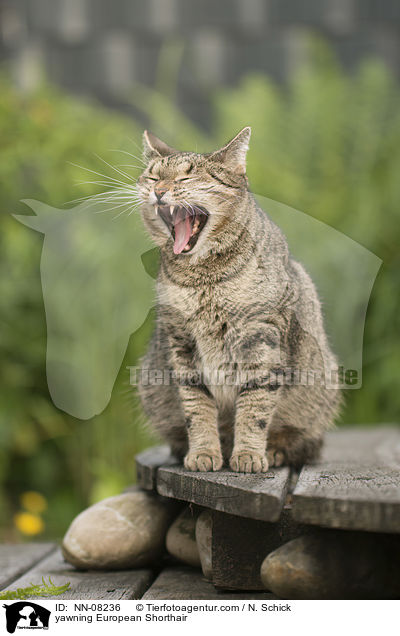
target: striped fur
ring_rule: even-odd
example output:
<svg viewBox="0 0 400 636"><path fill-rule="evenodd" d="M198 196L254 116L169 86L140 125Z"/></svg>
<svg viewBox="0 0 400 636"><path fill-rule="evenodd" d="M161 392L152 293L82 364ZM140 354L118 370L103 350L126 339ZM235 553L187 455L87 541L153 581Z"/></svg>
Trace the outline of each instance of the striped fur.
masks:
<svg viewBox="0 0 400 636"><path fill-rule="evenodd" d="M173 150L148 132L144 137L144 155L148 164L138 183L144 223L161 252L161 264L157 282L157 317L154 333L142 365L143 369L167 371L171 379L162 383L141 381L139 389L144 408L151 424L191 470L218 470L227 462L235 472L265 472L269 465L289 464L297 466L318 456L324 431L332 425L340 404L339 390L327 387L325 381L306 384L281 382L283 370L311 370L326 379L337 366L325 334L319 300L314 285L303 267L292 259L283 233L257 205L249 190L245 169L245 160L251 129L246 128L222 149L206 155ZM194 248L188 253L173 254L170 232L155 211L157 187L165 192L164 199L168 205L199 205L208 212L208 220ZM217 372L225 374L225 381L218 381Z"/></svg>

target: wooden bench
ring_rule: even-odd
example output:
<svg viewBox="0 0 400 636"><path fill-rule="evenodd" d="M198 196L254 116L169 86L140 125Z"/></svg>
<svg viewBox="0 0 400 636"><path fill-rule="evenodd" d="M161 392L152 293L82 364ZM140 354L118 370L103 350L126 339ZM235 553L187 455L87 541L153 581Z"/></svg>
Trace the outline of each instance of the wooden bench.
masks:
<svg viewBox="0 0 400 636"><path fill-rule="evenodd" d="M261 562L268 553L287 541L318 527L380 533L400 534L400 426L382 426L378 428L355 428L341 429L328 434L320 461L313 465L307 465L297 474L286 467L270 470L266 475L242 475L225 470L217 473L192 473L184 469L170 454L166 446L149 449L136 457L137 481L141 488L212 510L212 581L207 581L199 570L178 565L168 558L157 569L128 570L116 572L77 571L65 563L55 543L0 546L0 589L17 589L50 577L57 586L70 580L71 588L59 598L74 599L268 599L277 598L264 590L259 575Z"/></svg>
<svg viewBox="0 0 400 636"><path fill-rule="evenodd" d="M400 533L400 426L382 426L378 428L355 427L340 429L327 434L321 458L317 463L303 467L299 474L286 467L274 469L263 475L235 474L228 470L215 473L194 473L187 471L170 456L167 447L160 447L143 452L136 458L138 483L143 488L156 491L161 495L192 503L212 510L212 582L219 588L260 590L264 587L260 578L260 566L266 555L291 539L311 532L317 527L380 533Z"/></svg>

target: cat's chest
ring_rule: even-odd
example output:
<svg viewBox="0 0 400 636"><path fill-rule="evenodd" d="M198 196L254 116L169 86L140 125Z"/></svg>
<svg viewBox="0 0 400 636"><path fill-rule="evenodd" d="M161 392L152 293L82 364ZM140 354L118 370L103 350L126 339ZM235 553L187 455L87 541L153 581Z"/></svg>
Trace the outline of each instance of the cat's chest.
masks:
<svg viewBox="0 0 400 636"><path fill-rule="evenodd" d="M269 321L275 313L274 304L270 302L264 290L265 283L254 286L251 277L239 277L227 284L212 285L200 285L196 288L169 284L158 288L159 293L158 298L159 302L173 309L172 314L175 322L179 322L192 341L196 342L196 351L199 364L203 367L219 368L244 362L245 350L242 346L261 339Z"/></svg>
<svg viewBox="0 0 400 636"><path fill-rule="evenodd" d="M246 293L239 293L243 286L238 285L200 286L196 288L179 286L168 281L165 285L162 281L158 288L158 303L172 308L177 320L181 321L184 326L197 340L218 342L219 347L226 341L228 334L232 337L236 331L240 331L246 315L245 306Z"/></svg>
<svg viewBox="0 0 400 636"><path fill-rule="evenodd" d="M234 373L240 359L240 336L244 328L243 320L237 301L218 293L209 294L207 290L197 294L197 308L193 316L192 327L195 340L199 366L205 382L221 410L228 410L234 407L238 387L233 383L226 380Z"/></svg>
<svg viewBox="0 0 400 636"><path fill-rule="evenodd" d="M202 361L210 366L218 366L225 362L233 361L235 348L235 343L238 339L240 331L239 322L234 317L227 307L222 303L215 302L209 303L204 303L200 301L192 323L192 332L195 338L198 353Z"/></svg>
<svg viewBox="0 0 400 636"><path fill-rule="evenodd" d="M237 394L238 386L232 380L236 373L248 360L249 354L254 364L253 348L249 352L245 347L246 343L257 341L268 320L268 314L265 310L266 306L260 301L260 297L245 291L245 286L238 283L234 285L214 287L185 288L168 286L168 294L166 293L158 299L174 307L174 319L181 321L185 330L195 344L196 356L195 362L203 377L206 384L216 400L220 408L227 409L233 408ZM265 347L261 342L256 348L262 353Z"/></svg>
<svg viewBox="0 0 400 636"><path fill-rule="evenodd" d="M234 363L239 355L239 344L244 330L249 319L246 303L242 300L231 290L203 288L198 290L193 294L186 297L184 301L185 310L188 316L188 326L196 344L197 353L202 367L219 368L224 365Z"/></svg>

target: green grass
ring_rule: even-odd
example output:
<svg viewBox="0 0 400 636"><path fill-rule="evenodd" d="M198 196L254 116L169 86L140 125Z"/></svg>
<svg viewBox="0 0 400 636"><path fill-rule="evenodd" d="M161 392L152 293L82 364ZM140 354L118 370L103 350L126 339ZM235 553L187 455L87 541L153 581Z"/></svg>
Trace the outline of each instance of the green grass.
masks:
<svg viewBox="0 0 400 636"><path fill-rule="evenodd" d="M67 591L70 587L70 581L60 586L55 586L49 576L49 581L47 584L42 576L42 584L32 584L24 588L18 588L15 590L7 590L0 592L0 600L14 600L18 599L21 600L32 597L43 598L50 596L60 595Z"/></svg>

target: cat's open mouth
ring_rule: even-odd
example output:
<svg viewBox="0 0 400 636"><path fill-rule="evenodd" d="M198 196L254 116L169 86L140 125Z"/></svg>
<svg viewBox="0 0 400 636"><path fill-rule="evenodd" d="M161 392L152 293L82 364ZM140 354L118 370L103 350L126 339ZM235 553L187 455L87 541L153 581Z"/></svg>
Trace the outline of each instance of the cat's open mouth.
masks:
<svg viewBox="0 0 400 636"><path fill-rule="evenodd" d="M208 219L208 212L199 206L192 206L188 209L180 206L164 205L162 206L156 206L155 210L164 222L169 230L174 241L173 252L177 254L190 252L196 244L201 232L206 224Z"/></svg>

